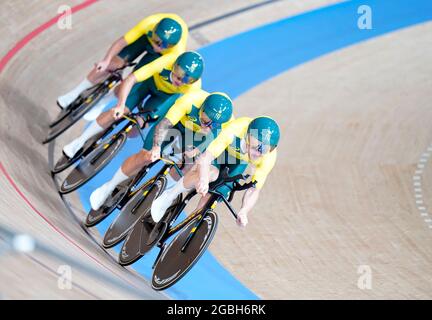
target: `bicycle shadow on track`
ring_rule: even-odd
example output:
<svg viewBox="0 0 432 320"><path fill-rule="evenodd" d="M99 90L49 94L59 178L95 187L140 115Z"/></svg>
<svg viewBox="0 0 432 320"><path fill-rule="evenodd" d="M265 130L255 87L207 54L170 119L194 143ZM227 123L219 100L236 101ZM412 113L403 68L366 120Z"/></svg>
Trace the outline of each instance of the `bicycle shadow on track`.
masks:
<svg viewBox="0 0 432 320"><path fill-rule="evenodd" d="M41 143L45 138L48 131L48 127L51 120L48 111L42 108L23 92L17 88L12 86L5 82L0 84L0 94L3 97L6 109L5 111L9 112L10 121L16 125L15 130L20 130L20 134L26 127L31 137L38 143ZM52 109L56 108L54 103ZM20 122L26 125L19 125Z"/></svg>

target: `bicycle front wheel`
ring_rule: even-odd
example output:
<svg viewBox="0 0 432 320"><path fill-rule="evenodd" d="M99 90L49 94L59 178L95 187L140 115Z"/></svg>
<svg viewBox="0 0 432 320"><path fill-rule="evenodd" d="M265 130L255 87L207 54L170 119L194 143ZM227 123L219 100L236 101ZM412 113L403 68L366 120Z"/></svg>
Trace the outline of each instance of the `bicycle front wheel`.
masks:
<svg viewBox="0 0 432 320"><path fill-rule="evenodd" d="M85 223L85 227L92 227L96 225L102 221L106 218L116 209L118 204L122 201L129 191L129 185L130 181L128 179L126 182L122 183L115 188L111 195L105 202L100 209L96 210L91 209L86 218Z"/></svg>
<svg viewBox="0 0 432 320"><path fill-rule="evenodd" d="M54 167L51 171L53 174L57 174L65 170L70 167L83 157L84 157L92 151L97 145L98 140L102 138L101 137L105 136L107 132L112 130L113 129L109 128L102 133L95 136L91 138L85 143L83 148L77 152L77 154L72 158L71 159L67 157L63 153L60 158L57 162Z"/></svg>
<svg viewBox="0 0 432 320"><path fill-rule="evenodd" d="M89 111L94 107L107 92L108 88L97 92L90 96L77 108L73 110L67 111L65 110L53 124L50 125L51 129L49 133L43 143L44 144L51 142L63 133L70 128L76 123Z"/></svg>
<svg viewBox="0 0 432 320"><path fill-rule="evenodd" d="M114 141L108 144L102 143L79 163L70 173L61 186L59 190L60 194L66 194L74 191L83 185L91 179L105 167L115 156L121 149L125 142L127 137L125 133L122 133L115 137Z"/></svg>
<svg viewBox="0 0 432 320"><path fill-rule="evenodd" d="M194 235L184 252L181 251L184 245L186 240L195 227L199 217L194 219L181 229L175 237L165 249L155 266L152 278L152 287L156 290L164 290L170 287L180 280L198 261L210 244L216 231L218 222L218 215L210 209L202 222L196 230Z"/></svg>

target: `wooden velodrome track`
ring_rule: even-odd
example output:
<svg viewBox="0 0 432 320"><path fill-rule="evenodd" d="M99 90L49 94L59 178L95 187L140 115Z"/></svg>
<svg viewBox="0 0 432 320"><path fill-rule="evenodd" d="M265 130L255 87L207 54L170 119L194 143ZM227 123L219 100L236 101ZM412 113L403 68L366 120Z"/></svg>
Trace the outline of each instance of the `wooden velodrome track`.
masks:
<svg viewBox="0 0 432 320"><path fill-rule="evenodd" d="M334 53L291 70L255 88L236 100L236 114L252 116L269 113L280 121L283 133L278 165L269 178L258 207L251 216L249 227L239 230L228 215L220 211L221 223L211 250L221 263L241 281L262 298L431 298L432 230L417 208L414 176L422 155L432 141L430 97L432 66L432 23L398 31ZM118 266L81 228L59 198L49 173L47 147L41 145L49 121L57 112L55 98L79 80L113 40L146 15L156 12L177 12L192 25L258 2L245 0L237 1L194 1L168 2L132 0L123 1L105 0L89 7L73 16L74 29L65 32L53 27L40 34L14 57L0 75L0 158L2 169L0 180L0 224L28 233L81 261L91 264L124 281L146 285L146 280ZM56 272L59 262L42 256L26 256L0 257L0 294L6 298L137 298L78 272L73 276L77 285L71 290L58 290ZM203 45L269 22L337 1L299 1L278 2L208 25L192 33L189 48L196 49ZM0 56L4 56L20 39L55 15L61 4L77 5L81 1L40 1L8 0L0 3ZM360 265L369 265L372 271L372 290L360 290L357 285ZM432 168L426 164L422 176L422 196L426 201L432 197ZM54 159L58 157L62 145L81 130L81 124L57 140ZM83 216L78 198L71 196L70 205ZM165 298L149 289L146 298Z"/></svg>

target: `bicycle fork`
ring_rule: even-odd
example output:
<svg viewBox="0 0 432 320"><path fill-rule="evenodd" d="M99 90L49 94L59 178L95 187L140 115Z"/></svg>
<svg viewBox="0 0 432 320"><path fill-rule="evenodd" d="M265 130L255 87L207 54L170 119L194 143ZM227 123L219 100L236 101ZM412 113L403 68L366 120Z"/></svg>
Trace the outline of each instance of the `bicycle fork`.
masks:
<svg viewBox="0 0 432 320"><path fill-rule="evenodd" d="M154 188L155 184L158 180L160 176L166 176L169 172L171 168L171 165L165 165L156 176L156 177L152 183L151 187L147 189L143 192L143 196L139 201L134 207L131 211L132 214L135 214L135 212L145 200L148 193ZM147 169L147 173L149 171L151 166ZM154 165L154 162L153 164L150 165Z"/></svg>
<svg viewBox="0 0 432 320"><path fill-rule="evenodd" d="M90 162L91 165L94 165L106 151L117 139L121 134L123 132L128 133L132 130L133 126L131 123L127 123L129 124L119 132L113 135L108 142L104 144L103 148Z"/></svg>
<svg viewBox="0 0 432 320"><path fill-rule="evenodd" d="M204 210L205 208L204 214L201 215L201 216L196 222L190 232L181 249L181 252L184 253L192 240L196 233L196 230L200 227L204 220L207 215L208 210L205 205L203 209ZM216 197L212 196L209 200L208 203L212 203L212 204L209 209L214 209L216 206L218 202Z"/></svg>

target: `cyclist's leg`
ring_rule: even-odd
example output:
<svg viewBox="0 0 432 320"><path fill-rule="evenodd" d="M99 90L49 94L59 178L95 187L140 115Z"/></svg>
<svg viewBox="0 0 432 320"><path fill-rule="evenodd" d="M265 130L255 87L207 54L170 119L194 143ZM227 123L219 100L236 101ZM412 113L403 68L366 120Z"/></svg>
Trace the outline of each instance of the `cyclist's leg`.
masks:
<svg viewBox="0 0 432 320"><path fill-rule="evenodd" d="M97 210L105 201L117 185L131 177L140 171L142 167L149 164L151 162L150 153L144 149L127 159L118 170L112 179L96 190L91 194L90 201L93 209ZM150 79L135 85L128 97L125 105L132 109L139 105L147 96L150 92L151 85L154 84L152 77ZM169 100L172 105L174 102L169 95L165 96L164 104ZM156 114L160 116L159 119L163 119L164 114L160 113L156 109ZM152 137L154 135L149 134L148 136ZM149 141L146 145L150 145Z"/></svg>
<svg viewBox="0 0 432 320"><path fill-rule="evenodd" d="M155 128L162 119L160 119L155 122L153 126L150 130L147 135L142 149L137 153L131 156L124 161L121 167L122 172L128 176L132 176L136 174L145 166L151 164L151 150L153 146L153 140Z"/></svg>
<svg viewBox="0 0 432 320"><path fill-rule="evenodd" d="M229 169L228 176L234 176L243 173L246 169L248 165L247 163L233 157L226 151L222 155L213 161L212 166L217 169L217 175L213 175L211 182L216 180L220 173L227 168ZM216 189L227 198L228 198L233 187L234 183L228 183ZM206 196L201 198L198 204L196 209L203 207L207 202L210 196L211 195Z"/></svg>
<svg viewBox="0 0 432 320"><path fill-rule="evenodd" d="M115 57L111 61L106 71L99 71L94 68L91 71L83 81L77 86L67 93L61 96L57 100L58 103L63 109L69 105L83 92L96 84L101 82L107 78L110 71L123 67L126 61L133 61L145 52L152 52L151 54L147 54L140 60L138 68L156 59L162 55L154 53L146 35L144 35L133 43L127 46Z"/></svg>
<svg viewBox="0 0 432 320"><path fill-rule="evenodd" d="M196 148L199 149L200 153L203 153L213 138L213 135L209 134L205 135L186 129L180 122L173 129L177 130L181 135L181 139L182 143L180 152L185 153L186 149ZM194 158L188 158L185 154L184 159L185 163L182 169L183 174L186 180L185 183L189 188L194 188L194 182L192 182L196 180L197 171L197 167L194 163ZM218 177L218 167L212 165L210 175L212 182ZM171 172L174 178L177 180L180 178L174 169L172 169ZM213 162L216 163L216 160Z"/></svg>
<svg viewBox="0 0 432 320"><path fill-rule="evenodd" d="M89 80L94 84L99 83L107 78L110 71L123 67L126 62L132 62L134 61L147 51L149 44L146 34L133 43L123 48L121 52L116 56L112 60L109 65L106 71L101 72L93 68L87 78ZM142 57L135 68L136 69L141 67L160 57L160 54L145 54L143 58Z"/></svg>
<svg viewBox="0 0 432 320"><path fill-rule="evenodd" d="M198 166L194 165L187 173L187 174L183 177L170 189L163 192L153 203L151 209L151 214L154 221L156 222L160 221L168 208L178 196L184 192L188 192L192 190L197 188L200 178L200 174ZM210 165L210 182L216 180L219 172L216 166Z"/></svg>
<svg viewBox="0 0 432 320"><path fill-rule="evenodd" d="M116 172L112 179L93 192L90 197L90 201L91 205L94 210L98 210L117 185L138 173L143 167L151 163L151 157L150 150L153 142L154 130L157 125L157 122L148 135L145 142L144 149L140 150L137 154L133 155L124 161L120 168ZM161 119L157 121L161 121Z"/></svg>
<svg viewBox="0 0 432 320"><path fill-rule="evenodd" d="M141 101L145 99L149 92L148 80L146 81L135 84L130 92L126 101L126 107L125 114L128 114L136 108ZM112 125L116 120L114 116L113 109L111 109L101 114L96 120L95 123L96 130L99 132L90 132L94 135L104 130ZM89 137L84 136L81 140L82 140Z"/></svg>
<svg viewBox="0 0 432 320"><path fill-rule="evenodd" d="M185 175L194 165L194 161L198 158L200 154L204 153L210 143L214 140L215 136L213 132L209 132L208 134L204 134L199 132L195 132L186 129L181 125L182 129L186 132L183 134L185 135L184 142L184 149L190 151L200 151L193 157L189 158L185 152L184 159L184 166L182 170Z"/></svg>
<svg viewBox="0 0 432 320"><path fill-rule="evenodd" d="M94 120L104 110L115 105L118 101L118 92L119 86L118 86L102 98L97 105L92 108L84 117L85 120L90 121ZM146 91L143 91L143 86L141 83L137 83L132 89L128 97L126 104L131 109L133 108L140 102L146 97L144 95ZM151 54L145 54L140 60L136 66L134 70L138 69L147 64L158 58L161 55ZM135 53L132 54L133 57L141 52L140 49L135 49ZM124 54L129 57L131 55ZM132 45L131 46L135 45L135 43ZM147 88L147 85L144 86Z"/></svg>
<svg viewBox="0 0 432 320"><path fill-rule="evenodd" d="M94 68L89 73L84 80L71 90L65 94L58 97L57 102L62 108L64 108L71 104L73 101L77 99L80 94L84 91L101 82L107 78L109 74L109 70L114 70L123 66L126 61L121 57L116 55L111 61L106 71L99 71Z"/></svg>
<svg viewBox="0 0 432 320"><path fill-rule="evenodd" d="M153 78L148 80L148 88L150 91L150 98L146 102L143 107L144 111L152 112L152 116L156 119L163 118L174 104L177 99L182 95L180 94L169 94L158 90L154 82Z"/></svg>
<svg viewBox="0 0 432 320"><path fill-rule="evenodd" d="M152 94L143 107L144 111L151 112L151 117L158 120L153 125L147 136L142 150L128 158L122 165L122 169L125 174L131 176L140 171L142 167L151 163L150 152L153 146L153 140L155 128L162 120L169 109L174 103L177 98L177 95L172 95L161 93L155 95L151 89ZM128 106L136 105L146 98L143 95L139 97L135 95L130 95L126 104ZM154 83L152 78L144 82L147 86L145 92L148 93L148 88ZM139 92L144 92L144 89Z"/></svg>
<svg viewBox="0 0 432 320"><path fill-rule="evenodd" d="M100 82L106 79L109 75L109 71L111 71L123 67L125 63L133 61L141 55L145 50L145 48L138 40L122 49L120 53L112 59L109 65L105 71L98 71L94 67L86 78L95 84Z"/></svg>
<svg viewBox="0 0 432 320"><path fill-rule="evenodd" d="M127 175L132 176L141 170L141 168L151 163L151 155L150 151L153 147L153 143L154 133L157 126L163 119L165 115L169 109L174 103L177 98L177 95L171 95L160 93L162 94L156 95L152 94L143 107L145 112L146 111L152 112L151 113L152 118L157 119L148 133L142 150L141 150L136 154L130 157L123 163L122 168L123 172ZM168 139L162 146L163 147L167 145ZM167 136L167 138L170 138L170 132Z"/></svg>
<svg viewBox="0 0 432 320"><path fill-rule="evenodd" d="M64 154L71 159L84 145L86 141L97 134L102 132L113 124L116 120L113 112L111 108L110 110L104 112L97 117L96 121L92 122L88 128L78 137L64 147L63 150ZM145 81L135 85L132 89L128 97L126 104L127 107L125 113L127 114L136 107L137 104L147 96L149 91L147 82Z"/></svg>

